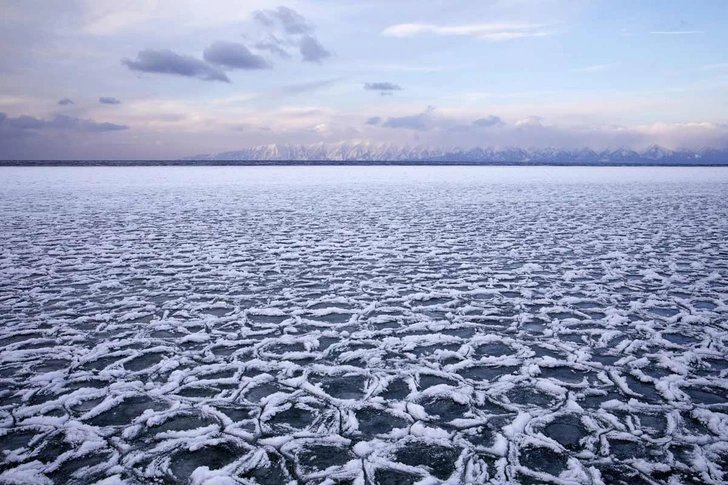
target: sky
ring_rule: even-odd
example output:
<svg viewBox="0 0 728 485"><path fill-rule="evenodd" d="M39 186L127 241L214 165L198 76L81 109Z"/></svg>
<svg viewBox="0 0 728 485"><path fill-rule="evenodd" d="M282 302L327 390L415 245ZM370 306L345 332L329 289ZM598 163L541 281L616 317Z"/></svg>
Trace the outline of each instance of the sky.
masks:
<svg viewBox="0 0 728 485"><path fill-rule="evenodd" d="M728 147L728 1L718 0L282 0L36 0L5 0L0 3L0 159L170 159L273 143L387 143L400 146L471 147L643 148L655 144L669 148Z"/></svg>

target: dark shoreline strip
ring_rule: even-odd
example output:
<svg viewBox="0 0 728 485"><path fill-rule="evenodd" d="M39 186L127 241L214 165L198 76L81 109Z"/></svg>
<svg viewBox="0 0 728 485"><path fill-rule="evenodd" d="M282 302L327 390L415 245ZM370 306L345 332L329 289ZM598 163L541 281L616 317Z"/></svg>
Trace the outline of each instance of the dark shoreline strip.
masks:
<svg viewBox="0 0 728 485"><path fill-rule="evenodd" d="M605 162L601 163L567 162L479 162L457 161L312 161L288 161L222 160L82 160L76 161L54 160L0 160L0 167L77 167L100 166L117 167L134 166L519 166L573 166L596 167L618 167L622 166L643 167L728 167L728 161L717 163L654 163L645 162L635 163L621 163Z"/></svg>

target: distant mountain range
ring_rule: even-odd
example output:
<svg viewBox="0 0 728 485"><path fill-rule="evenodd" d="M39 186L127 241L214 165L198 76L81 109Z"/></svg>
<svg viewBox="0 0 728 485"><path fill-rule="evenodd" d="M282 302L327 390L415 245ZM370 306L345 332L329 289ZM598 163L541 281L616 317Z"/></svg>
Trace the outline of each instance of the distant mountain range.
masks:
<svg viewBox="0 0 728 485"><path fill-rule="evenodd" d="M655 145L640 151L621 149L596 151L588 148L574 150L549 148L498 148L450 149L419 146L405 147L381 143L362 142L358 143L320 143L308 145L282 144L261 145L241 150L192 156L183 159L187 161L275 161L398 162L433 162L501 164L651 164L728 165L728 150L705 148L697 150L681 149L671 150Z"/></svg>

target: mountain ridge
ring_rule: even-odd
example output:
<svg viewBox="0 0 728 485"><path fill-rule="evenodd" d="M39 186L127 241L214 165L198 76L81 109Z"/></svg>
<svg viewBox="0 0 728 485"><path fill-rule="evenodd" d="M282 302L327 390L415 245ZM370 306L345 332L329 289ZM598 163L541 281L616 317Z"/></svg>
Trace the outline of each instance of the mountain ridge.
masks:
<svg viewBox="0 0 728 485"><path fill-rule="evenodd" d="M240 150L197 155L181 159L187 161L283 161L390 162L439 162L539 164L547 163L630 164L728 164L728 149L703 148L695 150L689 149L668 149L655 144L643 150L634 150L625 148L596 150L587 147L578 149L553 148L479 147L470 149L430 147L421 145L401 146L385 143L362 142L358 143L275 144L260 145Z"/></svg>

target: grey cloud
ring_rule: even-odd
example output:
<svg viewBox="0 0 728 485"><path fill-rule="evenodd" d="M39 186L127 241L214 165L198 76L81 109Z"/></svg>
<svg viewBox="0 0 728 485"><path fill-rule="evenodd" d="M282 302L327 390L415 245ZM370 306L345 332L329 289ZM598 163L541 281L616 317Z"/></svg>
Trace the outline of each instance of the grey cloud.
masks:
<svg viewBox="0 0 728 485"><path fill-rule="evenodd" d="M18 130L57 130L72 131L94 133L113 131L127 130L128 126L105 122L97 122L92 120L75 118L63 115L56 115L49 120L45 120L30 116L20 116L16 118L10 118L4 113L0 113L0 127Z"/></svg>
<svg viewBox="0 0 728 485"><path fill-rule="evenodd" d="M252 53L245 45L239 43L218 41L209 46L204 52L203 56L206 62L231 69L241 69L250 70L271 68L271 65L262 57Z"/></svg>
<svg viewBox="0 0 728 485"><path fill-rule="evenodd" d="M483 118L478 119L473 122L473 125L479 127L485 127L502 126L505 124L499 116L490 115Z"/></svg>
<svg viewBox="0 0 728 485"><path fill-rule="evenodd" d="M253 18L266 26L271 27L280 24L285 32L292 35L298 35L307 34L313 32L314 28L307 22L305 18L294 10L284 6L281 6L273 10L268 10L256 11Z"/></svg>
<svg viewBox="0 0 728 485"><path fill-rule="evenodd" d="M367 119L366 124L376 126L380 124L382 120L382 118L377 116L378 117L371 117Z"/></svg>
<svg viewBox="0 0 728 485"><path fill-rule="evenodd" d="M378 91L381 96L389 96L393 95L395 91L399 91L403 89L398 85L393 83L387 82L375 82L371 83L364 83L364 90Z"/></svg>
<svg viewBox="0 0 728 485"><path fill-rule="evenodd" d="M421 113L417 115L398 117L390 117L381 125L388 128L403 128L423 131L427 129L428 114L424 113Z"/></svg>
<svg viewBox="0 0 728 485"><path fill-rule="evenodd" d="M389 128L402 128L423 131L428 129L432 126L437 124L431 115L436 109L434 106L429 105L425 111L425 112L415 115L399 117L389 117L381 126Z"/></svg>
<svg viewBox="0 0 728 485"><path fill-rule="evenodd" d="M269 51L281 57L288 58L290 54L287 49L291 47L297 47L304 61L318 63L332 55L314 36L315 27L296 11L287 7L279 7L272 10L261 10L254 13L254 19L261 24L269 31L270 41L262 42L255 46L260 49Z"/></svg>
<svg viewBox="0 0 728 485"><path fill-rule="evenodd" d="M16 118L11 118L5 117L2 122L8 127L22 130L27 129L43 129L47 127L48 122L31 116L22 115Z"/></svg>
<svg viewBox="0 0 728 485"><path fill-rule="evenodd" d="M403 89L398 85L393 83L387 82L375 82L371 83L364 83L364 90L383 91L398 91Z"/></svg>
<svg viewBox="0 0 728 485"><path fill-rule="evenodd" d="M304 62L312 62L319 63L324 59L330 57L331 53L324 48L315 38L309 35L307 35L302 37L299 45L301 56L302 54Z"/></svg>
<svg viewBox="0 0 728 485"><path fill-rule="evenodd" d="M75 104L71 99L67 98L62 98L64 99L59 100L57 104L64 106L69 105Z"/></svg>
<svg viewBox="0 0 728 485"><path fill-rule="evenodd" d="M150 49L146 49L139 52L135 60L126 59L122 59L122 64L126 65L131 70L148 73L169 74L187 77L192 77L207 81L220 81L228 83L231 82L224 72L197 58L187 55L181 55L167 49L156 50Z"/></svg>
<svg viewBox="0 0 728 485"><path fill-rule="evenodd" d="M49 123L49 127L56 129L71 130L75 131L92 132L120 131L129 129L129 127L125 125L121 125L107 122L96 122L92 120L75 118L61 115L56 115Z"/></svg>
<svg viewBox="0 0 728 485"><path fill-rule="evenodd" d="M280 46L280 42L274 41L268 42L262 42L255 44L255 48L259 50L267 51L273 54L282 58L288 59L293 56Z"/></svg>
<svg viewBox="0 0 728 485"><path fill-rule="evenodd" d="M100 97L98 101L102 104L107 104L114 105L121 104L121 101L116 98L112 97Z"/></svg>

